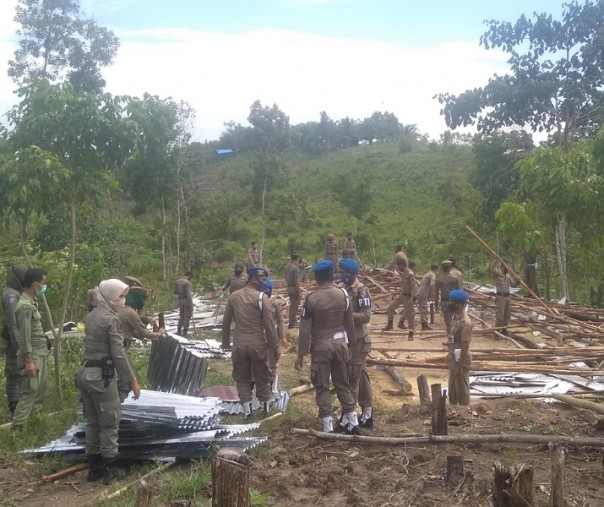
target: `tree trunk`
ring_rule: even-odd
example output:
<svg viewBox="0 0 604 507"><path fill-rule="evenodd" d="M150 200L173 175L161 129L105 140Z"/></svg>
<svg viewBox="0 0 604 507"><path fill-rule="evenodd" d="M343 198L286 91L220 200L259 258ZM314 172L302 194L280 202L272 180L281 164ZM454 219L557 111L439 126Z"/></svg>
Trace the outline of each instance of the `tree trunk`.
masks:
<svg viewBox="0 0 604 507"><path fill-rule="evenodd" d="M212 506L217 507L250 507L250 461L247 455L238 448L222 448L218 453L217 456L212 462Z"/></svg>
<svg viewBox="0 0 604 507"><path fill-rule="evenodd" d="M260 265L264 264L263 263L263 250L265 238L266 228L266 217L265 212L266 196L268 181L268 174L264 179L263 190L262 194L261 207L261 234L260 257Z"/></svg>
<svg viewBox="0 0 604 507"><path fill-rule="evenodd" d="M568 299L568 286L566 258L566 221L565 217L558 217L555 230L556 242L556 254L559 271L559 278L560 282L559 293L559 299Z"/></svg>
<svg viewBox="0 0 604 507"><path fill-rule="evenodd" d="M176 203L177 201L176 234L176 255L175 272L178 273L180 272L180 242L181 220L181 187L180 182L178 182L177 192L177 196ZM179 173L177 168L177 181L179 181Z"/></svg>
<svg viewBox="0 0 604 507"><path fill-rule="evenodd" d="M161 200L162 204L162 256L163 276L163 280L166 281L167 279L167 269L166 246L166 236L165 232L166 224L166 219L164 199L162 194Z"/></svg>

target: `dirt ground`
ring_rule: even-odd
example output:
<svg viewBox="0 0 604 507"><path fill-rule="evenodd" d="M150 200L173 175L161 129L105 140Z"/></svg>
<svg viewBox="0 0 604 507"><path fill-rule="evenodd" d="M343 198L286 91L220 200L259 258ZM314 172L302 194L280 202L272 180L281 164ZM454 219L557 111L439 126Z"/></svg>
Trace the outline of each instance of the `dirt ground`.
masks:
<svg viewBox="0 0 604 507"><path fill-rule="evenodd" d="M492 505L493 466L497 461L507 466L533 466L535 506L547 505L550 489L551 464L547 445L504 444L428 445L424 444L401 446L327 441L291 433L293 427L320 430L313 391L291 398L292 412L301 416L284 418L267 424L266 430L270 436L268 443L252 454L251 488L266 494L266 505L333 506L488 506ZM594 429L599 416L591 412L557 404L546 404L538 400L501 399L486 401L473 401L471 407L448 407L449 435L508 433L604 437L604 433ZM85 471L46 487L37 486L36 460L23 464L23 470L15 470L7 463L0 463L0 489L11 495L2 503L24 506L61 505L65 507L95 505L105 488L98 484L90 485L85 482ZM363 430L364 435L392 437L413 433L424 435L430 434L431 409L419 406L417 396L396 396L383 393L396 388L396 384L382 371L371 367L370 372L375 398L375 429ZM604 505L603 461L600 450L593 448L569 448L566 458L565 479L566 506L596 507ZM422 358L421 347L442 350L443 337L427 338L437 333L417 333L414 342L406 341L406 334L385 336L378 333L385 320L379 313L372 320L375 346L388 344L403 348L398 357ZM281 387L288 389L297 385L300 377L308 376L308 372L294 372L293 365L295 356L293 348L280 360ZM447 456L462 455L467 475L463 484L448 486L445 481ZM402 371L417 392L415 380L420 373L428 375L430 383L439 382L446 387L447 370L426 370L407 368ZM514 346L482 336L474 338L472 346L477 348ZM227 371L230 365L223 362L213 367ZM436 328L442 328L442 323L437 319Z"/></svg>

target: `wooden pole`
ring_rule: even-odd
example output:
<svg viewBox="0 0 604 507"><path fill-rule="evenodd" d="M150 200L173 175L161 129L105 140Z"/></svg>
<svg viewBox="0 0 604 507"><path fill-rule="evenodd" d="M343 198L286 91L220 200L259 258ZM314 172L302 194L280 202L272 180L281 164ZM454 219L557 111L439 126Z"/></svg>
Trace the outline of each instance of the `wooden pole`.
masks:
<svg viewBox="0 0 604 507"><path fill-rule="evenodd" d="M216 458L212 462L212 507L250 507L250 459L241 449L225 447L219 451Z"/></svg>
<svg viewBox="0 0 604 507"><path fill-rule="evenodd" d="M457 487L461 481L465 478L465 474L463 456L459 455L455 455L453 456L447 456L447 464L446 481L449 487Z"/></svg>
<svg viewBox="0 0 604 507"><path fill-rule="evenodd" d="M50 475L44 476L40 479L44 482L51 482L57 480L88 468L88 465L85 463L82 463L75 465L59 471Z"/></svg>
<svg viewBox="0 0 604 507"><path fill-rule="evenodd" d="M431 405L430 392L426 375L421 375L417 377L418 393L419 391L420 403L422 405Z"/></svg>
<svg viewBox="0 0 604 507"><path fill-rule="evenodd" d="M139 487L137 491L137 494L135 502L135 507L148 507L151 505L152 495L152 488L143 480L141 480Z"/></svg>
<svg viewBox="0 0 604 507"><path fill-rule="evenodd" d="M565 507L564 494L564 475L565 453L563 445L560 443L556 444L550 443L549 446L552 468L551 469L551 492L548 507Z"/></svg>
<svg viewBox="0 0 604 507"><path fill-rule="evenodd" d="M446 397L442 395L441 384L431 384L432 400L432 435L447 435L447 425L446 402Z"/></svg>

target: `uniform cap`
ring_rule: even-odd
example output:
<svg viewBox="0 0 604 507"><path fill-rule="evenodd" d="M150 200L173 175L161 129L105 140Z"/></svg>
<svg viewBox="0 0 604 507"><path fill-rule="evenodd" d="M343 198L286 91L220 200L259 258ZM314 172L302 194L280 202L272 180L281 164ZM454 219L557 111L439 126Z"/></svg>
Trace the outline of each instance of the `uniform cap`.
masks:
<svg viewBox="0 0 604 507"><path fill-rule="evenodd" d="M314 273L326 271L330 271L333 272L335 268L333 261L329 260L321 260L315 264L312 269L313 274Z"/></svg>
<svg viewBox="0 0 604 507"><path fill-rule="evenodd" d="M441 264L442 265L452 265L453 263L452 261L447 259L447 260L442 261Z"/></svg>
<svg viewBox="0 0 604 507"><path fill-rule="evenodd" d="M359 266L357 262L353 259L351 258L344 258L339 260L339 266L340 268L348 273L353 274L357 274L359 271Z"/></svg>
<svg viewBox="0 0 604 507"><path fill-rule="evenodd" d="M468 293L465 291L460 289L456 289L449 292L449 299L452 301L458 302L462 302L464 303L468 301Z"/></svg>
<svg viewBox="0 0 604 507"><path fill-rule="evenodd" d="M327 240L334 240L335 238L333 234L328 234L327 238L329 239Z"/></svg>
<svg viewBox="0 0 604 507"><path fill-rule="evenodd" d="M149 293L147 289L143 287L132 286L129 290L129 294L138 294L147 298Z"/></svg>
<svg viewBox="0 0 604 507"><path fill-rule="evenodd" d="M262 267L253 267L249 269L248 268L247 274L250 279L256 276L264 276L268 277L269 273L267 269Z"/></svg>
<svg viewBox="0 0 604 507"><path fill-rule="evenodd" d="M128 285L130 287L142 287L142 283L136 278L132 276L129 275L124 277L122 281Z"/></svg>

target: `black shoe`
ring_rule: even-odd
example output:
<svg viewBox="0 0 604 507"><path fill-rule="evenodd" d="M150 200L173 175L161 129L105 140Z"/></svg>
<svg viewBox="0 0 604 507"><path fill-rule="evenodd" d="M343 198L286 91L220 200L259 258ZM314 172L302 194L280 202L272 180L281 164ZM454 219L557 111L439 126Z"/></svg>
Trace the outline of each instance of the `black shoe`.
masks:
<svg viewBox="0 0 604 507"><path fill-rule="evenodd" d="M432 327L427 324L426 322L422 322L421 325L421 330L423 331L432 330Z"/></svg>
<svg viewBox="0 0 604 507"><path fill-rule="evenodd" d="M102 481L104 485L110 485L115 482L121 480L125 478L127 474L126 470L123 469L117 466L117 458L111 458L107 459L103 459L103 481Z"/></svg>
<svg viewBox="0 0 604 507"><path fill-rule="evenodd" d="M353 435L361 435L361 433L360 426L358 425L346 430L346 434Z"/></svg>
<svg viewBox="0 0 604 507"><path fill-rule="evenodd" d="M359 421L359 426L362 428L366 428L371 429L375 426L374 425L373 417L368 418L367 420L363 421L362 420L359 415L358 419Z"/></svg>
<svg viewBox="0 0 604 507"><path fill-rule="evenodd" d="M262 402L262 407L261 411L262 415L267 415L269 411L269 407L270 403L268 402Z"/></svg>
<svg viewBox="0 0 604 507"><path fill-rule="evenodd" d="M414 337L414 335L413 331L410 331L408 335L408 341L413 341Z"/></svg>
<svg viewBox="0 0 604 507"><path fill-rule="evenodd" d="M380 330L385 331L393 330L393 321L391 320L389 320L386 326Z"/></svg>
<svg viewBox="0 0 604 507"><path fill-rule="evenodd" d="M87 482L92 482L96 481L100 479L104 476L104 471L102 458L100 454L93 454L91 455L87 455L88 464L89 470L88 468Z"/></svg>
<svg viewBox="0 0 604 507"><path fill-rule="evenodd" d="M346 425L342 425L341 420L340 421L336 421L334 425L334 429L333 429L332 433L342 434L346 434L347 433L347 429Z"/></svg>
<svg viewBox="0 0 604 507"><path fill-rule="evenodd" d="M401 329L405 329L407 328L404 323L404 321L399 321L397 325L398 328Z"/></svg>

